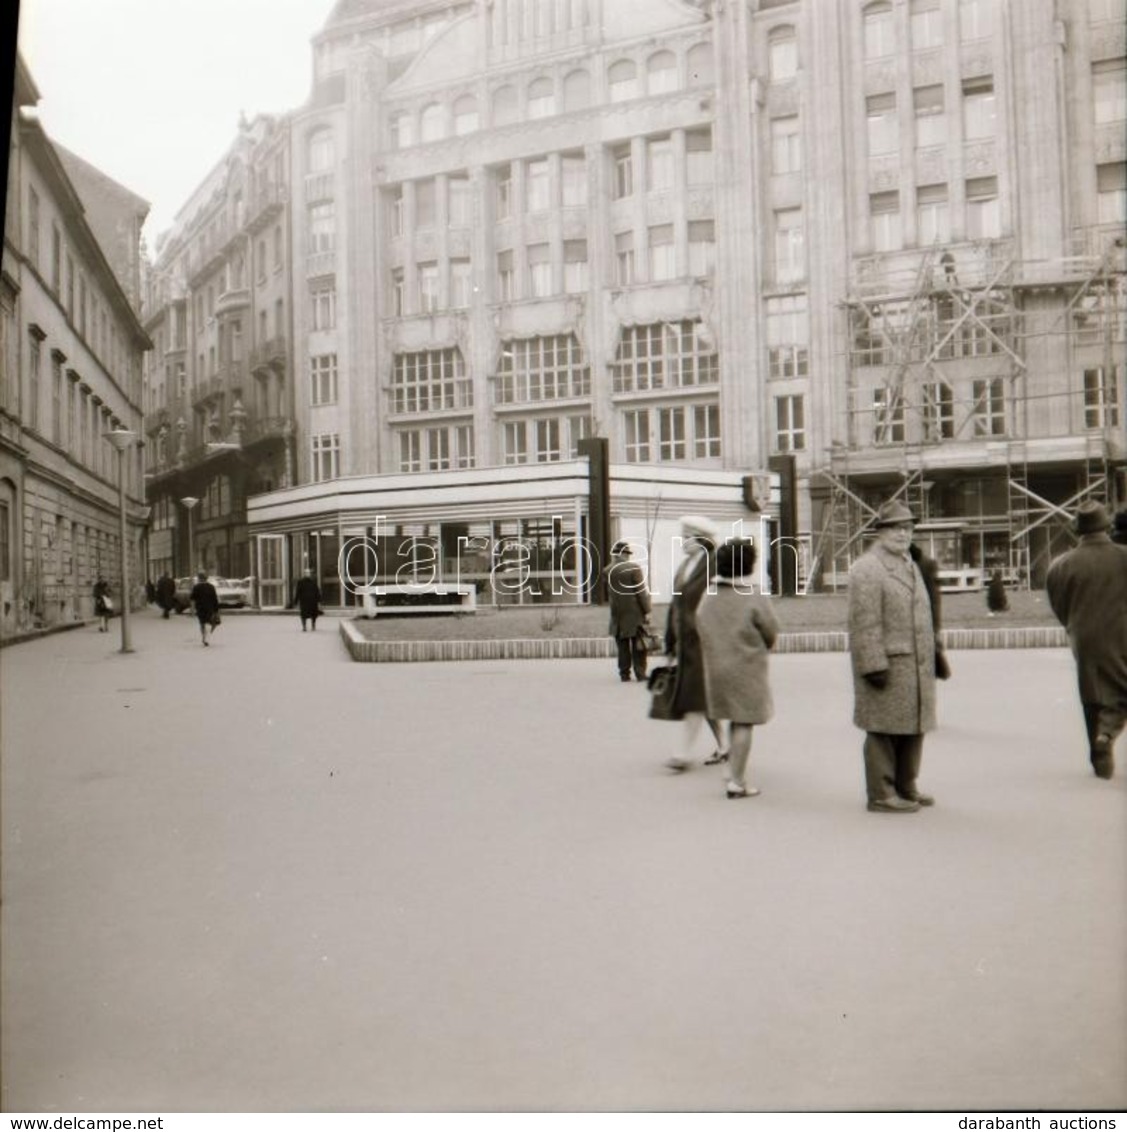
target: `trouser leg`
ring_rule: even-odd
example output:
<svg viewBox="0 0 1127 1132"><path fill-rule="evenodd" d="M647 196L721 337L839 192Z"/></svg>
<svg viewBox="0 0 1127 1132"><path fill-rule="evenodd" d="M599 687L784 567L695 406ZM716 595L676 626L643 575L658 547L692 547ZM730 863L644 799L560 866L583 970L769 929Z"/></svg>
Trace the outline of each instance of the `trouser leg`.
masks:
<svg viewBox="0 0 1127 1132"><path fill-rule="evenodd" d="M645 680L647 668L647 654L644 636L640 634L631 639L631 648L634 673L638 680Z"/></svg>
<svg viewBox="0 0 1127 1132"><path fill-rule="evenodd" d="M902 798L916 799L918 792L917 781L922 759L923 734L901 735L892 737L895 751L895 781L896 791Z"/></svg>
<svg viewBox="0 0 1127 1132"><path fill-rule="evenodd" d="M1096 738L1099 733L1099 727L1101 707L1098 703L1082 702L1089 750L1093 751Z"/></svg>
<svg viewBox="0 0 1127 1132"><path fill-rule="evenodd" d="M1114 741L1123 731L1127 723L1127 710L1114 706L1103 705L1099 707L1097 726L1098 733L1107 735Z"/></svg>
<svg viewBox="0 0 1127 1132"><path fill-rule="evenodd" d="M631 668L631 642L630 638L616 637L617 653L617 664L620 677L628 680Z"/></svg>
<svg viewBox="0 0 1127 1132"><path fill-rule="evenodd" d="M863 748L867 795L870 802L889 798L895 794L896 768L896 756L892 736L881 733L867 732Z"/></svg>

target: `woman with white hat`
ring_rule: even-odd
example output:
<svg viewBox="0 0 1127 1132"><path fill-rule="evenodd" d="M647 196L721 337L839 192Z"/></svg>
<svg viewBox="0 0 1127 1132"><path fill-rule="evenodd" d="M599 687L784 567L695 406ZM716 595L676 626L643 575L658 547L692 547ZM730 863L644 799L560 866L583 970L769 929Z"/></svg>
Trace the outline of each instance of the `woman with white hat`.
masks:
<svg viewBox="0 0 1127 1132"><path fill-rule="evenodd" d="M706 719L715 739L716 749L704 762L709 765L727 761L728 755L720 721L708 717L701 644L696 622L696 612L712 577L715 550L719 542L719 532L711 520L698 514L681 517L681 531L685 556L676 570L666 629L666 653L676 658L677 680L674 711L685 719L678 751L665 765L670 769L681 773L690 767L702 725Z"/></svg>

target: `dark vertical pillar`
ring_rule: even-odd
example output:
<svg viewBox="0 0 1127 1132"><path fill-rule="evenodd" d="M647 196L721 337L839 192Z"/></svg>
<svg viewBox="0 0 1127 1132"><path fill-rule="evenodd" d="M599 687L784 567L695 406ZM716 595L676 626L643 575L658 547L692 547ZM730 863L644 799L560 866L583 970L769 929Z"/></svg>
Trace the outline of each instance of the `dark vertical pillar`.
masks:
<svg viewBox="0 0 1127 1132"><path fill-rule="evenodd" d="M603 568L609 561L610 529L609 449L607 438L595 437L578 441L578 454L589 459L589 492L586 546L590 556L592 576L586 580L586 588L593 604L602 605L607 601L606 584Z"/></svg>
<svg viewBox="0 0 1127 1132"><path fill-rule="evenodd" d="M796 461L793 455L769 456L768 463L769 470L780 476L780 502L777 532L771 550L774 567L773 578L782 596L795 596L797 592L798 568L798 530L796 486Z"/></svg>

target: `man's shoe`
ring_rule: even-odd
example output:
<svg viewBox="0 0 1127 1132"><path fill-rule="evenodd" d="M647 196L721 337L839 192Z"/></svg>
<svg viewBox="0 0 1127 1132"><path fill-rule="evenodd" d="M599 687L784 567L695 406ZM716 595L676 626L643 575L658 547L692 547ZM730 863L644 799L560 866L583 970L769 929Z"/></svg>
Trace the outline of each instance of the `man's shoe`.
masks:
<svg viewBox="0 0 1127 1132"><path fill-rule="evenodd" d="M919 811L920 803L916 801L905 799L894 795L890 797L870 800L867 804L867 811L874 812L909 813Z"/></svg>
<svg viewBox="0 0 1127 1132"><path fill-rule="evenodd" d="M916 803L921 807L930 807L935 805L935 800L934 796L918 792L911 795L901 795L905 800Z"/></svg>
<svg viewBox="0 0 1127 1132"><path fill-rule="evenodd" d="M620 681L625 682L630 682L630 677L629 673L620 673Z"/></svg>
<svg viewBox="0 0 1127 1132"><path fill-rule="evenodd" d="M1112 737L1107 734L1099 734L1092 744L1091 761L1096 776L1102 779L1112 779L1114 772L1114 765L1112 749Z"/></svg>

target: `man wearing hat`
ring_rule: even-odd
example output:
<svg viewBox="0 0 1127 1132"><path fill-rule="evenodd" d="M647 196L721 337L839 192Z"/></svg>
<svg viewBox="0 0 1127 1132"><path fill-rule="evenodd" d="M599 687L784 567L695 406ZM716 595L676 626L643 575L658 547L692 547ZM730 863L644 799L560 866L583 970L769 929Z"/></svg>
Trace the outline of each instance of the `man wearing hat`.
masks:
<svg viewBox="0 0 1127 1132"><path fill-rule="evenodd" d="M1077 668L1078 687L1088 736L1089 756L1095 775L1110 780L1114 773L1113 744L1127 721L1127 547L1116 545L1108 534L1110 523L1105 507L1093 501L1080 506L1075 517L1075 532L1079 538L1078 545L1051 563L1045 586L1054 613L1066 629Z"/></svg>
<svg viewBox="0 0 1127 1132"><path fill-rule="evenodd" d="M607 573L607 586L610 615L609 632L616 640L618 672L621 681L628 683L632 669L637 680L644 681L646 677L647 653L644 633L650 617L651 601L642 568L631 560L632 553L629 543L620 539L611 548L612 561Z"/></svg>
<svg viewBox="0 0 1127 1132"><path fill-rule="evenodd" d="M914 518L904 503L894 500L881 505L874 523L876 541L852 567L849 584L849 628L855 704L854 723L866 733L863 749L869 812L910 813L934 804L934 798L919 791L917 784L925 733L936 726L936 640L931 603L925 581L910 552Z"/></svg>

